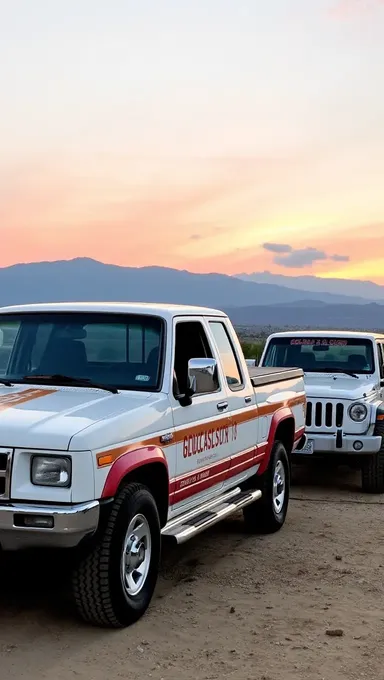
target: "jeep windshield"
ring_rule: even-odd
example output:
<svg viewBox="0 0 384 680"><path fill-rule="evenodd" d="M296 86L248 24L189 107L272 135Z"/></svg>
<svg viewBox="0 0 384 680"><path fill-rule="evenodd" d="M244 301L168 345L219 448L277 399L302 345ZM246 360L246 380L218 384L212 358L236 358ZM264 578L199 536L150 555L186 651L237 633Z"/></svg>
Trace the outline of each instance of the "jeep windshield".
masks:
<svg viewBox="0 0 384 680"><path fill-rule="evenodd" d="M263 364L267 367L293 367L302 368L304 372L343 373L349 375L370 374L374 373L374 355L371 341L358 338L326 337L299 337L287 337L273 338L269 343Z"/></svg>
<svg viewBox="0 0 384 680"><path fill-rule="evenodd" d="M94 386L114 391L118 389L156 391L160 389L163 360L164 321L157 317L142 315L68 312L0 314L0 378L2 384L19 383L31 384L36 376L36 382L83 387Z"/></svg>

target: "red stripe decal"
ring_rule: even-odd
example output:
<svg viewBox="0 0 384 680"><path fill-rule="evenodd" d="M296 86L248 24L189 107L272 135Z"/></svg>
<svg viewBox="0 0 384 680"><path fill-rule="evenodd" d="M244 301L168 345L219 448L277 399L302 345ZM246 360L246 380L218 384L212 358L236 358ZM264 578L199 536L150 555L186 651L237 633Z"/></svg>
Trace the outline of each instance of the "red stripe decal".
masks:
<svg viewBox="0 0 384 680"><path fill-rule="evenodd" d="M265 454L267 445L263 444L248 451L237 454L194 472L186 474L170 481L170 495L173 496L172 503L180 502L193 495L200 493L209 488L224 481L230 476L234 476L258 464Z"/></svg>
<svg viewBox="0 0 384 680"><path fill-rule="evenodd" d="M170 495L173 496L172 503L179 502L195 494L197 494L227 479L231 476L235 476L261 462L267 453L268 443L266 442L248 451L242 452L196 471L192 473L188 473L170 481ZM305 431L305 426L295 432L295 443L299 441Z"/></svg>

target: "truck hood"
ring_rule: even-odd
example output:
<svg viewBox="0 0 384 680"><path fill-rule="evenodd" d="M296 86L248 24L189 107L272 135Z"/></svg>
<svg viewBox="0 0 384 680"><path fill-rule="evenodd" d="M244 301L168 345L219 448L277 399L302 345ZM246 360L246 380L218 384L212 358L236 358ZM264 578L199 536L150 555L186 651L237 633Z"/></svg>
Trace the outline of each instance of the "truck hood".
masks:
<svg viewBox="0 0 384 680"><path fill-rule="evenodd" d="M375 382L371 376L359 376L358 379L340 374L305 373L304 378L307 395L309 399L314 398L324 399L347 400L354 401L362 399L372 393L375 389Z"/></svg>
<svg viewBox="0 0 384 680"><path fill-rule="evenodd" d="M72 387L43 387L20 385L15 385L11 388L0 386L0 447L43 449L68 450L73 437L101 421L129 413L134 415L129 420L136 423L136 430L139 425L137 416L149 399L156 400L159 395L137 392L123 392L115 394L97 389ZM133 438L136 432L132 432Z"/></svg>

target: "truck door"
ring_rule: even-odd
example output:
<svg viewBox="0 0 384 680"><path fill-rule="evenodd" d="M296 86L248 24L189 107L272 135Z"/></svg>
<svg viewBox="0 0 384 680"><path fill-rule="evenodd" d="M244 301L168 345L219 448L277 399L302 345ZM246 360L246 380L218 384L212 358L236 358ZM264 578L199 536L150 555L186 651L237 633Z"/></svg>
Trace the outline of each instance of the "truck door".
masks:
<svg viewBox="0 0 384 680"><path fill-rule="evenodd" d="M384 343L382 342L381 342L377 344L379 362L380 374L380 381L382 381L384 381ZM380 398L383 399L384 397L384 387L382 383L380 382L379 391Z"/></svg>
<svg viewBox="0 0 384 680"><path fill-rule="evenodd" d="M219 493L230 464L231 449L230 428L230 415L227 401L227 391L219 372L217 390L195 395L190 406L181 406L175 395L185 393L188 379L188 360L195 358L217 358L204 326L204 321L201 317L187 318L178 317L174 321L174 388L171 397L175 429L176 477L171 483L171 492L173 511L195 505L206 499Z"/></svg>
<svg viewBox="0 0 384 680"><path fill-rule="evenodd" d="M238 477L238 482L249 475L256 464L255 457L257 456L258 428L257 408L255 392L248 374L243 374L244 368L244 362L240 362L238 354L241 350L237 338L231 336L229 328L225 321L217 318L209 320L209 326L215 342L216 348L224 374L223 378L226 384L228 408L231 415L231 442L232 446L231 463L227 482L233 485L234 477Z"/></svg>

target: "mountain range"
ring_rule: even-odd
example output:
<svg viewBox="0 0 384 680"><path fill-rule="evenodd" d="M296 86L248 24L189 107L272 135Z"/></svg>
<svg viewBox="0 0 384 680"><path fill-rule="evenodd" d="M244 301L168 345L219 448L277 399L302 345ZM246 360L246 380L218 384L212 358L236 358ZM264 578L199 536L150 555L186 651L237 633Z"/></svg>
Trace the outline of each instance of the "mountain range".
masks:
<svg viewBox="0 0 384 680"><path fill-rule="evenodd" d="M296 304L239 307L226 310L233 324L237 326L271 326L275 328L299 328L306 329L311 328L363 330L379 332L384 332L384 305L377 303L370 303L363 305L335 304L331 305L317 302L310 305L304 302Z"/></svg>
<svg viewBox="0 0 384 680"><path fill-rule="evenodd" d="M234 323L244 325L271 325L275 326L296 325L328 325L356 328L374 328L384 326L384 288L372 283L375 297L342 294L328 290L305 290L289 286L290 277L283 277L283 285L270 281L257 281L215 273L209 274L199 274L162 267L123 267L104 263L88 258L77 258L63 261L18 264L0 269L0 306L38 302L82 301L122 301L163 302L209 306L222 309L228 312ZM382 298L377 297L379 289L383 289ZM298 287L297 279L292 282ZM319 278L316 282L323 283Z"/></svg>
<svg viewBox="0 0 384 680"><path fill-rule="evenodd" d="M314 276L286 276L279 274L273 274L267 271L262 272L255 272L251 274L239 274L235 277L242 280L255 283L270 284L286 287L300 291L323 293L364 298L369 301L384 302L384 286L368 281L346 279L326 278L322 278Z"/></svg>

